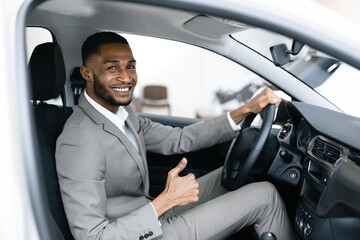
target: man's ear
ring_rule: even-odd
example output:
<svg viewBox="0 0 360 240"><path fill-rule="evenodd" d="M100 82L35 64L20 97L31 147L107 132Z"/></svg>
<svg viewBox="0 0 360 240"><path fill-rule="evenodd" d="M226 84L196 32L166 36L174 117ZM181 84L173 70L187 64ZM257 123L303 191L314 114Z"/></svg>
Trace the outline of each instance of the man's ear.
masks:
<svg viewBox="0 0 360 240"><path fill-rule="evenodd" d="M81 67L80 65L80 72L82 76L87 82L91 82L93 78L92 73L89 68L85 67L87 66L82 65Z"/></svg>

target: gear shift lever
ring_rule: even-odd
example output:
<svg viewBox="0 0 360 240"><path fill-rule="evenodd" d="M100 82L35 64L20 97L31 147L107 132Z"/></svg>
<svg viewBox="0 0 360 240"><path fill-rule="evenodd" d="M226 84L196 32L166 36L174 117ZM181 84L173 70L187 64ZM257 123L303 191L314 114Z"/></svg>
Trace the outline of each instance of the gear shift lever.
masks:
<svg viewBox="0 0 360 240"><path fill-rule="evenodd" d="M261 236L261 240L277 240L276 235L271 232L264 232Z"/></svg>

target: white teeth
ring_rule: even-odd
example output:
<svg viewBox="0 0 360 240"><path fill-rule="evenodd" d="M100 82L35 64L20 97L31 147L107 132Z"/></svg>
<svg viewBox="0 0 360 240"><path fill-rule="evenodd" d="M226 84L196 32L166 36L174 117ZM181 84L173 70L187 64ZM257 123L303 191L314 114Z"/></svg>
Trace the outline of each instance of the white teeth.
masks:
<svg viewBox="0 0 360 240"><path fill-rule="evenodd" d="M129 91L129 87L125 88L113 88L113 90L121 92L124 92Z"/></svg>

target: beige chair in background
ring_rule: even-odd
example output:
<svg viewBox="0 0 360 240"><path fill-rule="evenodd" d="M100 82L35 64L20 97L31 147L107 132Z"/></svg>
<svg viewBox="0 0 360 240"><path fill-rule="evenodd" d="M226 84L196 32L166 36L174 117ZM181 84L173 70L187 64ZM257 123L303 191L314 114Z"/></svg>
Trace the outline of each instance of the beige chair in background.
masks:
<svg viewBox="0 0 360 240"><path fill-rule="evenodd" d="M171 110L170 105L168 101L168 98L167 87L160 85L148 85L144 87L143 92L143 98L141 103L142 107L164 108L167 108L168 112L168 116L169 115L171 114Z"/></svg>

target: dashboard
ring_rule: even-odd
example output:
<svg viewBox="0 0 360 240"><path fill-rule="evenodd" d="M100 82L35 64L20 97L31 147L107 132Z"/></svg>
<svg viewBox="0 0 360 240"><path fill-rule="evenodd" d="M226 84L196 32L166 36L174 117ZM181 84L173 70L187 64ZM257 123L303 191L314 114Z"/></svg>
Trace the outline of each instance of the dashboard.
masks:
<svg viewBox="0 0 360 240"><path fill-rule="evenodd" d="M279 156L274 162L284 160L287 171L294 171L285 175L291 180L291 176L299 176L292 180L299 187L300 197L296 212L295 225L298 233L302 239L339 239L343 240L352 239L360 239L360 119L342 113L303 103L291 101L286 104L289 119L279 132L277 137L280 143ZM270 168L269 172L279 171L279 167L274 168L274 163ZM276 167L284 164L275 163Z"/></svg>

